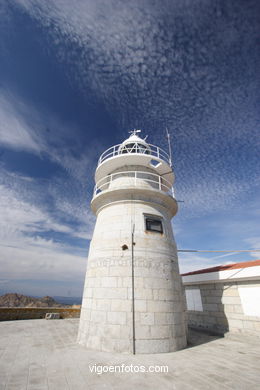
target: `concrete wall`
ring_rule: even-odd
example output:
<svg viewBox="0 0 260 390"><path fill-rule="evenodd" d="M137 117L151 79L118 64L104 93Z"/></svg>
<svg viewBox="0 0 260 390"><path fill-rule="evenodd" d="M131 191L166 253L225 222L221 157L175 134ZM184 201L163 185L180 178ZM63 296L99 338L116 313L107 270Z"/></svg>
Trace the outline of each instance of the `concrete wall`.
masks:
<svg viewBox="0 0 260 390"><path fill-rule="evenodd" d="M260 335L260 281L256 280L249 281L220 282L216 282L189 284L185 283L185 290L187 302L188 324L193 327L210 330L222 334L229 331L234 332L252 333Z"/></svg>
<svg viewBox="0 0 260 390"><path fill-rule="evenodd" d="M61 318L79 318L80 314L80 309L72 308L4 308L0 307L0 321L26 320L27 319L38 319L45 318L46 313L59 313Z"/></svg>

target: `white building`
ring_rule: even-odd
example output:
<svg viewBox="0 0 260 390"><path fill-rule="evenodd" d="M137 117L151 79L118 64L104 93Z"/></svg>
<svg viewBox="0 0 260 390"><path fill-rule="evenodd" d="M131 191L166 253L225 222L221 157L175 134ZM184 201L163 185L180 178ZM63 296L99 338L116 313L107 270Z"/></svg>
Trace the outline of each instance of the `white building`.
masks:
<svg viewBox="0 0 260 390"><path fill-rule="evenodd" d="M223 334L227 332L234 332L255 334L260 335L260 260L249 261L213 267L183 274L182 277L185 288L187 302L188 318L188 322L189 326Z"/></svg>
<svg viewBox="0 0 260 390"><path fill-rule="evenodd" d="M136 134L140 131L135 131L122 144L114 146L103 153L99 160L95 175L96 184L91 206L97 217L96 225L90 246L78 337L78 342L89 349L130 353L155 353L175 351L186 346L185 301L178 264L177 251L170 221L177 211L177 203L173 195L172 188L174 181L174 175L169 157L166 152L155 146L148 144Z"/></svg>

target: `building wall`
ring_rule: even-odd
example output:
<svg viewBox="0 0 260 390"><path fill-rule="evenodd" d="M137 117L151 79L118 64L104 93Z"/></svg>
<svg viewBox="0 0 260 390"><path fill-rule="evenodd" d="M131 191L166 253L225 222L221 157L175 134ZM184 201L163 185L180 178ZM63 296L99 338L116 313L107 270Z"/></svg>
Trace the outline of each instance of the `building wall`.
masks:
<svg viewBox="0 0 260 390"><path fill-rule="evenodd" d="M0 321L26 320L27 319L38 319L45 318L46 313L59 313L61 318L79 318L80 314L80 309L73 308L6 308L0 307Z"/></svg>
<svg viewBox="0 0 260 390"><path fill-rule="evenodd" d="M186 333L184 315L184 292L179 271L175 242L173 237L170 219L165 208L155 204L149 204L143 201L136 202L124 201L125 202L110 204L99 212L91 245L88 260L88 267L84 291L78 339L79 343L91 349L132 353L133 346L132 337L132 293L131 240L131 224L135 224L134 243L135 299L135 336L137 353L149 353L168 352L182 348L186 346ZM144 223L144 213L159 216L163 219L164 231L163 235L146 231ZM127 245L128 249L122 250L122 245Z"/></svg>
<svg viewBox="0 0 260 390"><path fill-rule="evenodd" d="M189 284L185 283L185 291L187 303L188 325L194 327L212 331L223 334L229 331L234 332L238 332L260 334L260 280L247 281L221 282L217 282Z"/></svg>

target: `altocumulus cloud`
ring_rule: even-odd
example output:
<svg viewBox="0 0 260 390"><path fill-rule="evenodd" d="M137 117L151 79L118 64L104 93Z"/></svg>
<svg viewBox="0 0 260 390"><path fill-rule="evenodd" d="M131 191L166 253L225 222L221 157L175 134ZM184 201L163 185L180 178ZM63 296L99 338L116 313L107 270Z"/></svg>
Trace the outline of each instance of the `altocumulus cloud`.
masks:
<svg viewBox="0 0 260 390"><path fill-rule="evenodd" d="M240 226L250 224L250 215L241 214L239 219L229 214L229 219L236 219L233 224L218 215L235 206L235 211L259 191L259 135L257 102L259 98L259 90L255 81L260 64L255 45L258 33L256 2L251 0L244 4L240 2L192 1L162 1L82 0L41 1L37 0L19 0L4 3L1 14L5 16L5 29L10 32L13 28L13 12L22 12L42 31L48 45L43 45L40 37L38 43L47 57L55 58L56 64L67 77L67 82L79 91L86 104L93 105L101 102L116 124L117 137L124 139L126 130L136 127L144 128L150 142L167 149L164 133L166 125L172 134L177 198L184 201L181 213L175 218L180 237L191 231L189 219L213 215L217 221L214 228L228 235L237 235L245 245L257 245L257 222L253 223L243 238L238 235ZM94 220L87 208L93 183L88 177L93 177L95 153L91 152L96 145L88 138L88 153L82 153L80 136L77 144L72 134L78 134L77 125L65 123L50 110L40 110L8 89L2 89L0 96L0 142L5 148L29 152L62 169L62 175L58 173L47 179L20 177L2 167L1 189L3 204L2 243L7 243L3 258L6 265L12 249L15 266L19 269L19 261L36 275L38 266L48 275L59 275L63 266L74 274L83 268L71 270L72 252L84 250L84 243L71 244L74 238L90 238ZM187 267L197 267L219 262L218 258L204 259L190 256L185 258ZM181 244L189 246L197 240L180 239ZM105 142L113 144L113 131ZM82 257L82 252L75 256L75 265ZM233 244L235 240L225 240L227 246ZM207 221L201 218L201 226Z"/></svg>
<svg viewBox="0 0 260 390"><path fill-rule="evenodd" d="M258 113L256 103L259 94L255 78L259 61L255 48L255 41L258 34L253 0L247 7L233 3L227 4L219 2L165 1L163 8L159 2L132 1L128 3L118 0L78 1L38 1L24 0L16 3L42 26L48 37L50 50L60 63L65 64L69 82L76 84L88 99L95 99L103 101L108 111L114 113L119 127L125 131L126 126L143 127L150 136L149 140L167 148L163 133L166 126L172 131L175 155L178 197L186 200L186 214L208 212L214 197L214 208L228 207L252 188L259 185L256 167L259 163Z"/></svg>

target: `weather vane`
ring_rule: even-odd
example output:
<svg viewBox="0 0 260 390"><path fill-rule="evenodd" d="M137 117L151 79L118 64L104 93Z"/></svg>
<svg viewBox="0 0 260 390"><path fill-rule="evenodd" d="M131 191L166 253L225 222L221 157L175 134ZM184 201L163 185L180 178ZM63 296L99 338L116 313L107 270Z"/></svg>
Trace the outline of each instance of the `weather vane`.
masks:
<svg viewBox="0 0 260 390"><path fill-rule="evenodd" d="M136 135L136 134L141 132L141 130L137 130L135 129L131 131L128 132L132 135Z"/></svg>

